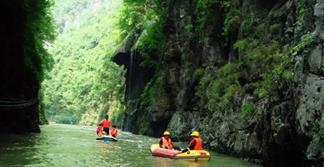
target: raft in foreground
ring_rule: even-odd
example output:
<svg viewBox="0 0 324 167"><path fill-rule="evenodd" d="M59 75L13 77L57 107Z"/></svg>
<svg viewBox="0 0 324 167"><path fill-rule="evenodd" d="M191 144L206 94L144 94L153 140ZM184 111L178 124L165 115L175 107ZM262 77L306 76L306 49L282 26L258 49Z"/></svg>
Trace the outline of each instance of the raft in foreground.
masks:
<svg viewBox="0 0 324 167"><path fill-rule="evenodd" d="M107 141L117 142L118 140L115 138L111 136L107 136L106 135L99 137L97 135L96 140Z"/></svg>
<svg viewBox="0 0 324 167"><path fill-rule="evenodd" d="M159 147L159 144L155 144L151 145L151 152L153 156L157 156L162 157L174 159L183 159L199 161L206 161L210 160L210 155L208 151L202 150L192 150L182 153L181 151L164 149Z"/></svg>

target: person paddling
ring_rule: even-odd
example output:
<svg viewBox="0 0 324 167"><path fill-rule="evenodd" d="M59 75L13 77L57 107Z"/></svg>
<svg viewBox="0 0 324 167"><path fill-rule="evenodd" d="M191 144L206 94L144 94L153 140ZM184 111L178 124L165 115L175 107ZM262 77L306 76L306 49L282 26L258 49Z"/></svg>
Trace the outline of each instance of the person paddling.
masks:
<svg viewBox="0 0 324 167"><path fill-rule="evenodd" d="M182 152L186 152L190 150L203 150L203 142L200 136L200 133L198 131L194 131L191 133L191 137L188 143L188 147L186 149L182 150Z"/></svg>
<svg viewBox="0 0 324 167"><path fill-rule="evenodd" d="M169 131L165 131L162 136L160 140L160 148L168 149L170 150L174 149L174 148L171 137L169 136L171 135Z"/></svg>
<svg viewBox="0 0 324 167"><path fill-rule="evenodd" d="M111 127L111 123L109 119L109 117L110 116L106 115L104 120L103 120L98 124L100 125L101 123L103 127L103 131L107 134L105 135L109 135L109 128Z"/></svg>
<svg viewBox="0 0 324 167"><path fill-rule="evenodd" d="M99 124L96 131L97 132L97 136L100 137L102 136L103 132L103 128L102 124Z"/></svg>
<svg viewBox="0 0 324 167"><path fill-rule="evenodd" d="M113 125L112 126L110 133L112 137L116 138L118 134L118 131L117 126Z"/></svg>
<svg viewBox="0 0 324 167"><path fill-rule="evenodd" d="M175 149L173 150L180 150L178 151L182 150L178 147L174 146L172 141L170 131L165 131L162 136L160 140L160 148L162 148L171 150Z"/></svg>

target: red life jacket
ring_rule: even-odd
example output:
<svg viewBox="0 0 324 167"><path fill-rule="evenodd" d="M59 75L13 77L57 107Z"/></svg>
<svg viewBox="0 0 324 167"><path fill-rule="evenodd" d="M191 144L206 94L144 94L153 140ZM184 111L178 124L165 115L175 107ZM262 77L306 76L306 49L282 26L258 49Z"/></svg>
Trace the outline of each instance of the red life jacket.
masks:
<svg viewBox="0 0 324 167"><path fill-rule="evenodd" d="M109 120L104 119L104 120L101 121L101 125L102 124L104 128L110 128L111 124Z"/></svg>
<svg viewBox="0 0 324 167"><path fill-rule="evenodd" d="M168 139L164 137L161 137L162 143L162 147L161 148L169 149L173 149L172 141L171 138L168 138Z"/></svg>
<svg viewBox="0 0 324 167"><path fill-rule="evenodd" d="M117 128L112 128L110 132L111 136L116 137L117 137L118 133L118 132Z"/></svg>
<svg viewBox="0 0 324 167"><path fill-rule="evenodd" d="M189 143L189 147L193 142L197 142L196 143L194 147L194 150L203 150L203 143L201 138L199 137L193 137L191 141Z"/></svg>
<svg viewBox="0 0 324 167"><path fill-rule="evenodd" d="M102 136L103 128L102 126L98 126L97 129L97 134L98 136Z"/></svg>

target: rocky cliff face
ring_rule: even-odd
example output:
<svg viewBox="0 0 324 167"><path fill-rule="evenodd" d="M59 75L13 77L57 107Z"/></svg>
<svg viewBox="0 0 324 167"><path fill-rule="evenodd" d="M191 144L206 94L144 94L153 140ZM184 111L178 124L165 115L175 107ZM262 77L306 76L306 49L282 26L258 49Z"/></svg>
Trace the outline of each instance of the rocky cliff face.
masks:
<svg viewBox="0 0 324 167"><path fill-rule="evenodd" d="M171 1L171 3L165 26L166 44L163 55L163 67L156 74L146 87L143 93L128 109L127 114L136 113L132 118L133 132L156 136L159 136L164 129L169 128L172 132L174 137L185 141L193 128L200 130L205 141L209 143L210 148L217 151L249 159L267 166L323 166L324 152L324 114L324 75L323 34L324 0L271 0L267 1L257 0L239 1L239 0L216 2L203 6L191 1ZM149 97L154 100L147 101L147 92L158 92Z"/></svg>
<svg viewBox="0 0 324 167"><path fill-rule="evenodd" d="M0 129L0 133L14 133L39 132L39 114L38 99L40 83L43 75L43 69L46 65L42 56L47 55L43 48L43 42L47 40L45 36L49 35L47 31L51 29L51 26L45 28L43 24L50 25L50 19L46 21L48 15L44 14L48 6L48 2L42 1L18 1L1 1L1 12L0 17L2 21L2 25L0 28L0 34L1 38L0 45L1 50L0 73Z"/></svg>
<svg viewBox="0 0 324 167"><path fill-rule="evenodd" d="M26 19L24 15L23 9L17 5L10 6L9 4L4 3L3 8L4 12L1 16L4 23L0 30L2 38L0 46L2 54L1 59L1 74L0 72L1 80L1 86L0 93L1 103L0 109L1 113L0 122L0 132L11 131L24 131L28 129L37 130L37 123L34 121L37 120L37 115L33 114L35 107L29 106L27 110L22 110L20 107L16 108L16 103L20 104L21 101L24 101L24 96L27 85L31 78L25 74L24 66L24 54L23 45L24 41L23 37L24 27L26 23ZM33 92L36 90L31 90L28 92Z"/></svg>
<svg viewBox="0 0 324 167"><path fill-rule="evenodd" d="M299 98L295 117L297 122L296 125L298 134L305 135L309 142L304 144L306 144L303 152L307 159L314 162L320 166L324 166L323 160L324 158L323 136L324 122L323 116L324 108L324 93L323 89L324 83L324 62L323 45L324 33L323 29L324 7L324 1L320 0L317 0L315 5L313 9L315 29L316 34L318 42L316 44L311 50L309 55L303 59L300 57L296 64L297 68L296 70L299 75ZM300 69L304 67L303 71Z"/></svg>

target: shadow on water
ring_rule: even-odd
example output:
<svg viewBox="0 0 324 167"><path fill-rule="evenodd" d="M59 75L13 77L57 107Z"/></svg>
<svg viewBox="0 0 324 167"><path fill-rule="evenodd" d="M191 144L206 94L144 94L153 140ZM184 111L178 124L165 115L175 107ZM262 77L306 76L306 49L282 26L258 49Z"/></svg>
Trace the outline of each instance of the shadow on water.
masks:
<svg viewBox="0 0 324 167"><path fill-rule="evenodd" d="M26 135L0 135L0 166L22 166L31 162L36 165L37 164L41 162L42 161L35 156L36 155L38 150L36 146L36 139L38 134L30 134Z"/></svg>
<svg viewBox="0 0 324 167"><path fill-rule="evenodd" d="M0 166L62 166L66 167L79 166L97 166L136 167L195 167L209 167L213 166L230 167L249 167L254 165L241 160L226 156L214 154L209 162L198 162L182 160L175 160L151 156L149 149L151 144L158 142L158 139L133 134L125 132L121 132L118 142L103 142L95 140L95 127L76 126L64 125L50 125L41 127L42 133L38 134L22 135L23 136L12 135L0 136Z"/></svg>

